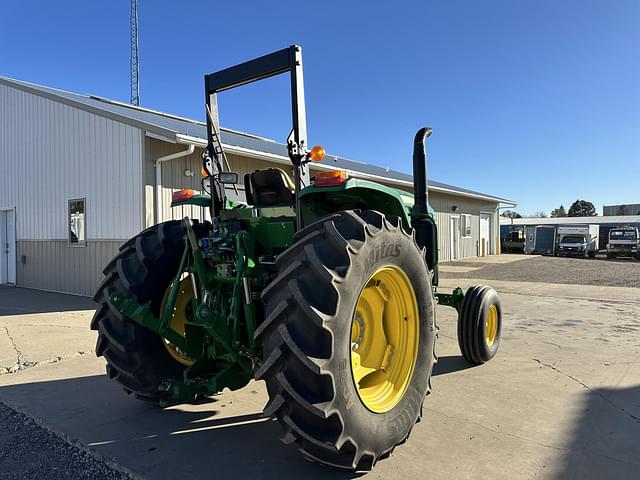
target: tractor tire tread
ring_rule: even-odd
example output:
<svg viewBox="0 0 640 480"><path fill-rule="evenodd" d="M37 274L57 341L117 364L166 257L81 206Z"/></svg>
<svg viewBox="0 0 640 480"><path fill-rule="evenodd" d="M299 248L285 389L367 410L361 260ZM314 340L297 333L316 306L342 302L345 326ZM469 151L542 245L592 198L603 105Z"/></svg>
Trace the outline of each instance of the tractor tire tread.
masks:
<svg viewBox="0 0 640 480"><path fill-rule="evenodd" d="M471 364L479 365L488 361L494 355L488 356L485 347L485 339L482 333L484 330L479 323L481 320L480 315L484 304L492 293L496 293L490 286L484 285L474 285L468 289L464 296L458 320L458 342L460 350L464 358Z"/></svg>
<svg viewBox="0 0 640 480"><path fill-rule="evenodd" d="M256 378L266 380L270 400L265 408L265 415L277 417L283 427L282 440L286 443L293 443L309 458L340 469L354 470L370 470L378 459L387 457L396 445L377 452L360 449L349 435L343 419L335 404L337 384L327 365L333 361L332 334L329 326L335 312L328 298L339 295L340 285L349 281L345 278L353 258L367 238L386 230L410 238L424 257L424 253L415 242L415 237L403 229L399 218L387 218L378 211L343 211L323 218L297 232L292 245L275 260L281 273L264 289L262 297L265 305L266 319L256 330L255 338L263 343L266 352L271 352L256 373ZM421 418L423 398L415 422ZM433 350L433 365L438 357ZM429 380L427 394L432 389ZM401 441L405 441L412 428Z"/></svg>
<svg viewBox="0 0 640 480"><path fill-rule="evenodd" d="M141 304L150 303L152 309L158 311L164 290L177 270L184 240L184 229L180 221L173 220L149 227L120 246L118 254L108 263L103 272L105 276L93 298L99 305L91 321L91 329L97 330L96 354L105 358L107 362L106 370L109 378L119 383L126 392L145 402L158 403L167 397L168 393L157 389L163 380L179 376L184 368L171 358L162 345L160 337L120 313L109 301L111 295L116 292ZM209 224L194 221L194 231L201 236L208 229Z"/></svg>

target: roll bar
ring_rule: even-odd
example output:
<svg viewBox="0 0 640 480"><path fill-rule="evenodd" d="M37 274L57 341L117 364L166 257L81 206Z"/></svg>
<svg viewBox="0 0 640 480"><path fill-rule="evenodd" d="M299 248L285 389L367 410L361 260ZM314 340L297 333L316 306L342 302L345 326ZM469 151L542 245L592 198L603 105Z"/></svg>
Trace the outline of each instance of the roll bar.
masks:
<svg viewBox="0 0 640 480"><path fill-rule="evenodd" d="M217 101L217 93L285 73L290 73L291 85L292 129L287 141L289 157L294 165L295 205L297 228L301 227L301 216L298 194L301 188L301 177L303 173L302 160L307 151L307 135L302 58L302 48L296 44L286 48L260 57L210 74L205 75L205 101L207 108L207 147L209 154L213 156L218 165L221 151L221 141L218 135L220 131ZM212 194L212 214L216 216L220 207L216 205Z"/></svg>

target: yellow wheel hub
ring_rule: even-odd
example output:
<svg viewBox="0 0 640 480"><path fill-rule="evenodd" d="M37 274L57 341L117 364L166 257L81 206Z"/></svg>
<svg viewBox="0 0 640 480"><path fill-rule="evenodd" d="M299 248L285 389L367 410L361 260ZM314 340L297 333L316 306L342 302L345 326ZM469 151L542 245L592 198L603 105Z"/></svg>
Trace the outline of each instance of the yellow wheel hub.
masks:
<svg viewBox="0 0 640 480"><path fill-rule="evenodd" d="M353 379L360 399L367 408L376 413L384 413L390 411L402 398L410 383L417 359L419 331L419 315L415 292L406 274L396 266L386 266L376 271L367 282L358 299L351 326L351 363Z"/></svg>
<svg viewBox="0 0 640 480"><path fill-rule="evenodd" d="M191 302L193 298L193 291L190 279L187 275L181 282L170 324L170 328L184 337L185 335L185 325L187 318L187 310L191 310ZM180 363L186 366L192 365L194 361L188 355L166 339L162 338L163 345L171 356ZM171 285L169 285L165 292L162 302L160 312L164 312L165 306L169 296Z"/></svg>
<svg viewBox="0 0 640 480"><path fill-rule="evenodd" d="M492 347L497 337L498 331L498 315L497 308L495 304L494 304L489 307L485 323L485 334L486 342L488 347Z"/></svg>

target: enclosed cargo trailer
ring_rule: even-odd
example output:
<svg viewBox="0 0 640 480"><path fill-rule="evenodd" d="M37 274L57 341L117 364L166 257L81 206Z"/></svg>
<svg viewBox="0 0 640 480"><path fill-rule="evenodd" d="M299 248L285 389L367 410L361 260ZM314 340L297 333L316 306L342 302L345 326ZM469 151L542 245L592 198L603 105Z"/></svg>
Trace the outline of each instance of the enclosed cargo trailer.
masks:
<svg viewBox="0 0 640 480"><path fill-rule="evenodd" d="M525 244L525 253L530 254L551 255L555 255L556 239L556 227L547 225L540 225L536 226L526 226L525 233L526 237Z"/></svg>

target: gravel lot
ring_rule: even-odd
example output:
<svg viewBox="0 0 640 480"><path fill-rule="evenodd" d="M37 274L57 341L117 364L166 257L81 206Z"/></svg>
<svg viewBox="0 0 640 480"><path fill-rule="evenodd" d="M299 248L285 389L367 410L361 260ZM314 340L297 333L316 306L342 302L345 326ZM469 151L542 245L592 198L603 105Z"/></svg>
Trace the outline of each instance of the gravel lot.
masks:
<svg viewBox="0 0 640 480"><path fill-rule="evenodd" d="M629 287L640 287L640 262L633 260L618 260L546 257L530 257L522 256L522 260L503 264L461 261L448 262L444 265L467 267L480 267L467 272L441 272L441 278L477 278L493 280L534 282Z"/></svg>
<svg viewBox="0 0 640 480"><path fill-rule="evenodd" d="M73 445L52 434L24 415L19 413L0 402L0 471L0 476L3 480L44 479L68 480L87 479L106 479L111 480L130 479L131 477L112 468Z"/></svg>

